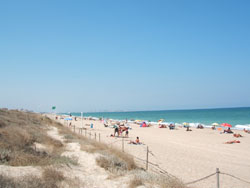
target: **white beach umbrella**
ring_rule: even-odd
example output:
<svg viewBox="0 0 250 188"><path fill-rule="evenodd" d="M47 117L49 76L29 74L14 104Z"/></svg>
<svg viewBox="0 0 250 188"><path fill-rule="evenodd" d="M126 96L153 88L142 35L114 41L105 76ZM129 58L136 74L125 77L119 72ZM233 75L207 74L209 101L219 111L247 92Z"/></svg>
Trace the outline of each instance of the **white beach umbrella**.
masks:
<svg viewBox="0 0 250 188"><path fill-rule="evenodd" d="M219 126L219 124L217 123L213 123L212 126Z"/></svg>

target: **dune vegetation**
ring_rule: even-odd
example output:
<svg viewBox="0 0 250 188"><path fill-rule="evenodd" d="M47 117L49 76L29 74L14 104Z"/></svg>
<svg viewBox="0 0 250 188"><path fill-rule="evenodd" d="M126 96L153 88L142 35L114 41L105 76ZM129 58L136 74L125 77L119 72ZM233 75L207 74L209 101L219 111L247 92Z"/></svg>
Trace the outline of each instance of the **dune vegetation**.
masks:
<svg viewBox="0 0 250 188"><path fill-rule="evenodd" d="M67 177L67 172L72 169L71 175L74 176L74 167L84 166L84 164L78 162L78 159L63 154L67 149L68 144L77 143L81 151L94 156L96 165L101 169L105 169L107 176L107 181L111 181L110 176L114 181L120 181L119 178L124 177L128 177L126 181L126 187L135 187L139 186L150 187L183 188L185 187L179 180L145 171L136 164L132 156L114 148L110 148L108 145L95 141L73 132L68 128L44 115L28 112L14 110L0 109L0 165L4 167L8 166L12 168L25 167L30 167L39 168L40 174L25 175L16 177L5 175L0 170L0 183L1 187L16 187L27 188L36 187L40 188L65 187L91 187L86 185L88 176L83 176L86 182L76 181L72 182L72 177ZM64 139L56 139L47 134L52 128L58 131L58 135ZM64 166L69 168L65 170ZM77 168L76 172L79 172ZM79 174L75 174L77 177Z"/></svg>

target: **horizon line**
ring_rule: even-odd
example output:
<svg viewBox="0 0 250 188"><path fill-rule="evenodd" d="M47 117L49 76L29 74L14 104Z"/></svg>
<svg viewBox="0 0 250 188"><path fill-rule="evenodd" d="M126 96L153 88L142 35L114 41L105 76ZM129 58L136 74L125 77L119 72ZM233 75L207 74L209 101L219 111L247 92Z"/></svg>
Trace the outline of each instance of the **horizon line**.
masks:
<svg viewBox="0 0 250 188"><path fill-rule="evenodd" d="M110 111L106 111L86 112L86 111L82 113L108 113L114 112L112 113L128 112L143 112L158 111L179 111L184 110L182 111L195 110L207 110L222 109L228 109L243 108L250 108L250 106L243 106L239 107L223 107L207 108L198 108L182 109L176 109L160 110L127 110L129 111L124 110ZM82 112L69 112L72 113L80 113ZM62 112L60 113L64 113L66 112Z"/></svg>

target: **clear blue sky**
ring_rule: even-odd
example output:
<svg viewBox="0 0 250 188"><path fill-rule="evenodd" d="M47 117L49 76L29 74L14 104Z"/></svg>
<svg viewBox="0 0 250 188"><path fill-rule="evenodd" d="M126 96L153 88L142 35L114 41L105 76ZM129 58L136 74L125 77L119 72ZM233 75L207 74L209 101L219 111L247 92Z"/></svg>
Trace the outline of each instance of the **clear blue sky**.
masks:
<svg viewBox="0 0 250 188"><path fill-rule="evenodd" d="M52 105L56 105L58 111L92 111L115 110L151 110L226 107L250 106L250 1L246 0L188 0L161 0L107 0L69 1L64 0L16 1L0 1L0 76L1 82L0 107L17 108L23 108L39 111L49 111Z"/></svg>

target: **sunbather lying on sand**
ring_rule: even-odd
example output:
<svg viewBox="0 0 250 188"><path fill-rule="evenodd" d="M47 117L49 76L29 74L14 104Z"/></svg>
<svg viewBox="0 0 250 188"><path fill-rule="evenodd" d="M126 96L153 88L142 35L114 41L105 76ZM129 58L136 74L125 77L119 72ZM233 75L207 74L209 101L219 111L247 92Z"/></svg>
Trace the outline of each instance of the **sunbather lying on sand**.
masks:
<svg viewBox="0 0 250 188"><path fill-rule="evenodd" d="M240 143L240 141L238 140L234 140L232 141L228 141L224 143L227 144L231 144L236 143Z"/></svg>
<svg viewBox="0 0 250 188"><path fill-rule="evenodd" d="M240 134L234 134L233 136L237 138L240 137L242 137L242 135Z"/></svg>
<svg viewBox="0 0 250 188"><path fill-rule="evenodd" d="M250 133L250 130L246 130L244 127L243 131L247 133Z"/></svg>
<svg viewBox="0 0 250 188"><path fill-rule="evenodd" d="M205 127L203 125L199 124L197 127L197 129L203 129Z"/></svg>
<svg viewBox="0 0 250 188"><path fill-rule="evenodd" d="M166 125L161 125L163 124L159 125L159 128L166 128Z"/></svg>
<svg viewBox="0 0 250 188"><path fill-rule="evenodd" d="M139 137L137 137L135 141L130 141L129 144L133 144L137 145L142 144L139 140Z"/></svg>

